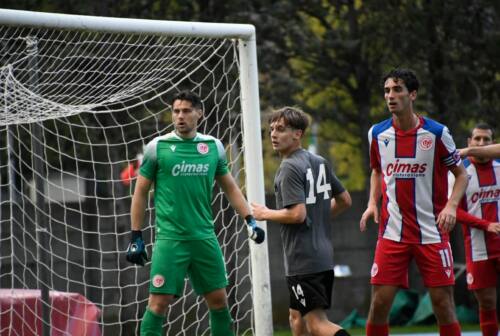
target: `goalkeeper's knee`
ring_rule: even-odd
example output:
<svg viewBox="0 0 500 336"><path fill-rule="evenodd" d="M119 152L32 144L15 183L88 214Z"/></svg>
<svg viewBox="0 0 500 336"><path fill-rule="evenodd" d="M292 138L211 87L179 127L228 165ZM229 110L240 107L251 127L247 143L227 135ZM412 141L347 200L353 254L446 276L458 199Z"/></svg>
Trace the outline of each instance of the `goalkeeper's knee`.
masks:
<svg viewBox="0 0 500 336"><path fill-rule="evenodd" d="M210 310L210 318L211 332L212 336L233 336L234 334L232 327L233 321L230 315L229 311L227 307L220 309Z"/></svg>

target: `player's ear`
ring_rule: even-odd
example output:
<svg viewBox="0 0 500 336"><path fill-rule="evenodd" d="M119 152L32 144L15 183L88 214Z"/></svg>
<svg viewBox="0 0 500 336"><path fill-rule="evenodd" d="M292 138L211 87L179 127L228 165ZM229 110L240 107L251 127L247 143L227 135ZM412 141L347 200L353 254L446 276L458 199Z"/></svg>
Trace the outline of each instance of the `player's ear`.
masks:
<svg viewBox="0 0 500 336"><path fill-rule="evenodd" d="M416 100L417 96L417 90L414 90L409 93L410 98L412 101Z"/></svg>
<svg viewBox="0 0 500 336"><path fill-rule="evenodd" d="M294 140L300 140L302 137L304 133L304 131L299 129L295 129L297 130L294 130Z"/></svg>
<svg viewBox="0 0 500 336"><path fill-rule="evenodd" d="M198 120L203 119L204 114L202 109L196 109L196 112L198 116Z"/></svg>

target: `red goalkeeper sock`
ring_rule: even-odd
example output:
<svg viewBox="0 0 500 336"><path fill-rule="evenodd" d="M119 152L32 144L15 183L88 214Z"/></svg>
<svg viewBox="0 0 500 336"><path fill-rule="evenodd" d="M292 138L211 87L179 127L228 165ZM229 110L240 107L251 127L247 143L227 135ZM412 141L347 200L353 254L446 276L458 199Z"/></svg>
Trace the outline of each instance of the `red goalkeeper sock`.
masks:
<svg viewBox="0 0 500 336"><path fill-rule="evenodd" d="M481 310L480 308L480 327L483 336L497 336L499 331L498 326L497 313L496 309L490 310Z"/></svg>
<svg viewBox="0 0 500 336"><path fill-rule="evenodd" d="M445 325L441 325L439 326L439 330L440 336L459 336L461 335L461 331L460 326L458 322L456 322L451 324Z"/></svg>
<svg viewBox="0 0 500 336"><path fill-rule="evenodd" d="M366 327L366 336L388 336L389 334L389 329L388 324L379 325L375 325L367 322Z"/></svg>

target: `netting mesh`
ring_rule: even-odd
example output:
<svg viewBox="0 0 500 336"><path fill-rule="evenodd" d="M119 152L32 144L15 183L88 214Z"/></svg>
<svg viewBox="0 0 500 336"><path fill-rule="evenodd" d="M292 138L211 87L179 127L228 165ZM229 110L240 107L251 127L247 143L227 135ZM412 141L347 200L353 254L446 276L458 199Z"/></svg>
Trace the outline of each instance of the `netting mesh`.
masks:
<svg viewBox="0 0 500 336"><path fill-rule="evenodd" d="M0 31L0 287L15 297L21 295L19 289L37 289L43 284L51 290L66 293L74 305L86 297L85 313L79 313L68 303L62 308L54 304L54 297L61 293L51 292L50 301L42 303L47 307L52 306L50 326L54 329L61 327L54 320L58 318L81 322L82 334L125 335L137 335L139 323L147 303L150 266L141 268L125 262L124 251L129 241L131 196L134 184L134 165L145 144L153 138L171 130L169 97L184 88L199 93L204 102L205 116L198 131L218 137L225 145L232 173L238 181L244 181L242 144L237 40L101 33L2 26ZM238 334L252 334L252 316L249 250L244 227L219 189L215 186L213 204L216 231L225 257L230 284L228 288L230 309ZM168 335L209 335L208 312L201 298L195 296L187 280L184 295L173 304L168 313L166 327ZM42 323L30 323L24 314L42 316L21 299L22 310L12 302L0 309L0 334L13 327L16 335L36 334ZM144 234L150 254L153 240L154 209L151 196L144 225ZM16 316L27 321L7 326L3 322L15 320ZM89 314L91 303L100 310L100 315ZM61 329L62 334L77 335L70 331Z"/></svg>

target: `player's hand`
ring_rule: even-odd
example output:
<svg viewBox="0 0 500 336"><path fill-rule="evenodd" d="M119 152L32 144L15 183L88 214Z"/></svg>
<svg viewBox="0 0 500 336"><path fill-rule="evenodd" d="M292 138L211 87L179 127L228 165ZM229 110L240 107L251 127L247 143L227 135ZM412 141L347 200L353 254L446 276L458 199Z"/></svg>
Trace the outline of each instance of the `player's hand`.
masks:
<svg viewBox="0 0 500 336"><path fill-rule="evenodd" d="M255 219L252 215L249 215L245 217L245 219L247 223L247 227L249 238L253 240L258 244L262 243L264 241L265 237L265 231L261 228L257 226Z"/></svg>
<svg viewBox="0 0 500 336"><path fill-rule="evenodd" d="M369 204L367 208L364 212L360 220L360 231L363 232L366 230L366 224L369 218L373 218L374 222L378 224L379 218L379 212L378 208L376 204Z"/></svg>
<svg viewBox="0 0 500 336"><path fill-rule="evenodd" d="M148 256L146 251L145 244L142 237L142 233L139 229L138 231L132 230L132 237L127 249L126 254L126 260L132 263L139 265L144 266L144 261L148 261Z"/></svg>
<svg viewBox="0 0 500 336"><path fill-rule="evenodd" d="M490 223L487 228L487 231L490 232L498 234L500 233L500 223L498 222L494 222L496 223Z"/></svg>
<svg viewBox="0 0 500 336"><path fill-rule="evenodd" d="M467 148L457 149L457 151L462 158L466 157L467 155L468 157L469 148L465 147Z"/></svg>
<svg viewBox="0 0 500 336"><path fill-rule="evenodd" d="M265 214L268 210L268 208L264 205L259 204L255 203L251 203L250 205L252 210L252 213L256 220L267 220Z"/></svg>
<svg viewBox="0 0 500 336"><path fill-rule="evenodd" d="M439 213L437 220L437 224L439 228L445 232L449 232L454 228L456 221L456 207L454 210L452 206L451 206L447 204L443 210Z"/></svg>

